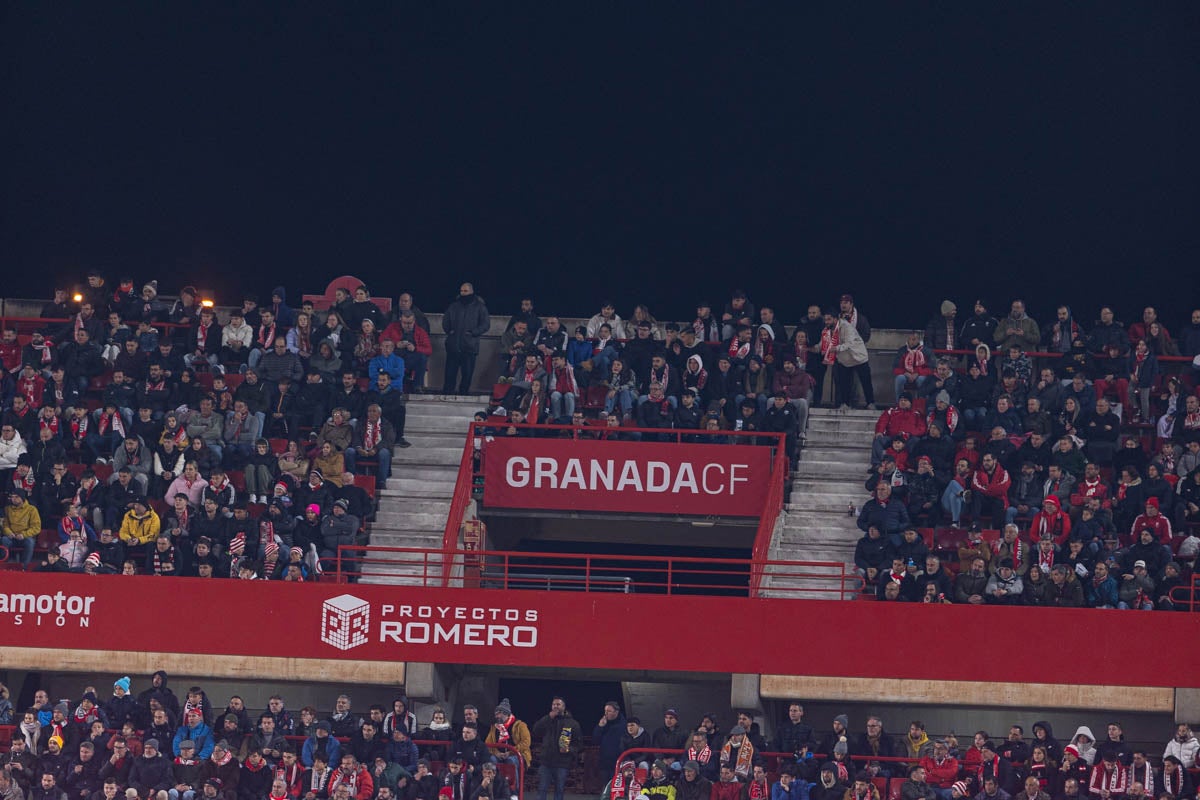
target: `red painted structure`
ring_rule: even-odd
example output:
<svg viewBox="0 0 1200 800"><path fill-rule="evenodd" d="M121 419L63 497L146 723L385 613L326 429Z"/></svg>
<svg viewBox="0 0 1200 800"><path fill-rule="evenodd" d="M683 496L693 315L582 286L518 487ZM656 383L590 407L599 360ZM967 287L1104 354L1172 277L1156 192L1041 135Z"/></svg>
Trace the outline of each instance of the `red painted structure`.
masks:
<svg viewBox="0 0 1200 800"><path fill-rule="evenodd" d="M0 642L13 647L68 647L74 650L156 651L308 658L351 658L361 661L407 661L596 669L634 669L927 679L1011 681L1014 653L1021 653L1021 663L1036 663L1039 681L1200 688L1200 673L1192 667L1200 646L1200 614L1044 608L949 606L728 597L587 593L332 584L220 581L220 591L202 591L193 579L8 573L0 589ZM904 632L870 644L870 657L848 658L844 647L813 647L817 630L844 632L848 642L883 631ZM671 641L659 646L624 648L634 620L672 619ZM736 645L707 647L702 659L679 657L688 644L716 630L737 631ZM188 624L163 610L178 607L181 590L216 624ZM1185 650L1168 659L1147 657L1147 643L1168 642ZM942 658L936 655L938 642L954 643Z"/></svg>

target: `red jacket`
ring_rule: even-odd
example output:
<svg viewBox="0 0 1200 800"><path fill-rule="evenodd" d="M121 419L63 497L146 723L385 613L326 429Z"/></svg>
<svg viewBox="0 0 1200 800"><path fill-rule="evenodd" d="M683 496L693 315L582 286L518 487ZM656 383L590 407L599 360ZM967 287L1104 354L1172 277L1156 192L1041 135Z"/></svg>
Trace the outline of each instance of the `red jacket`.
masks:
<svg viewBox="0 0 1200 800"><path fill-rule="evenodd" d="M1161 513L1151 517L1143 513L1136 518L1131 529L1132 541L1136 543L1139 539L1141 529L1146 528L1151 529L1161 544L1171 545L1173 533L1169 519Z"/></svg>
<svg viewBox="0 0 1200 800"><path fill-rule="evenodd" d="M931 785L940 788L949 788L958 778L959 763L957 759L948 756L939 764L934 758L927 756L919 760L920 766L925 769L927 782Z"/></svg>
<svg viewBox="0 0 1200 800"><path fill-rule="evenodd" d="M1011 481L1007 471L997 463L990 477L983 467L976 471L972 479L972 489L981 492L983 495L1002 502L1004 508L1008 508L1008 491Z"/></svg>
<svg viewBox="0 0 1200 800"><path fill-rule="evenodd" d="M18 367L21 362L22 348L20 344L16 342L10 343L0 343L0 364L2 364L5 370L10 372Z"/></svg>
<svg viewBox="0 0 1200 800"><path fill-rule="evenodd" d="M1093 497L1100 499L1102 508L1110 508L1111 504L1107 485L1098 478L1092 485L1086 479L1079 481L1076 485L1076 491L1071 494L1070 501L1071 505L1081 507L1085 505L1087 500Z"/></svg>
<svg viewBox="0 0 1200 800"><path fill-rule="evenodd" d="M742 781L735 780L728 783L719 781L713 782L710 794L711 800L740 800L743 786Z"/></svg>
<svg viewBox="0 0 1200 800"><path fill-rule="evenodd" d="M414 325L412 340L415 347L415 352L429 357L432 353L432 346L428 334L418 325ZM386 327L380 336L381 340L390 340L398 344L405 339L399 321L392 323ZM404 351L398 351L398 355L403 356Z"/></svg>
<svg viewBox="0 0 1200 800"><path fill-rule="evenodd" d="M926 425L922 416L910 408L905 411L897 406L884 411L880 416L875 427L875 433L893 437L904 435L910 438L926 435Z"/></svg>
<svg viewBox="0 0 1200 800"><path fill-rule="evenodd" d="M1071 529L1071 523L1069 515L1060 510L1052 514L1047 514L1044 510L1039 512L1033 517L1029 530L1029 539L1036 546L1039 542L1043 533L1049 533L1057 545L1062 545L1068 540Z"/></svg>

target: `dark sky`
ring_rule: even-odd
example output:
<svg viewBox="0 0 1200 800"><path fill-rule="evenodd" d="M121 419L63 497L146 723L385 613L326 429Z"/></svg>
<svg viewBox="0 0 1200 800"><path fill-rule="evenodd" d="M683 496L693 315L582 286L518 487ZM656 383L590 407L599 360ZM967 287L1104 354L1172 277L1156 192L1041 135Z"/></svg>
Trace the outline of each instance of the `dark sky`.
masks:
<svg viewBox="0 0 1200 800"><path fill-rule="evenodd" d="M788 318L849 288L877 324L922 324L946 295L965 305L980 294L999 306L1020 293L1040 320L1065 298L1089 321L1100 303L1113 302L1126 319L1156 301L1171 327L1197 297L1200 194L1200 3L1061 2L738 4L716 13L705 3L6 3L0 13L4 155L0 254L7 296L38 295L92 266L158 280L168 293L187 282L214 288L225 303L282 281L297 294L346 271L367 279L380 294L412 289L426 310L444 307L460 280L472 279L496 312L506 312L528 291L542 311L589 315L602 295L616 298L621 313L643 300L662 318L681 318L701 296L722 302L735 285L774 302Z"/></svg>

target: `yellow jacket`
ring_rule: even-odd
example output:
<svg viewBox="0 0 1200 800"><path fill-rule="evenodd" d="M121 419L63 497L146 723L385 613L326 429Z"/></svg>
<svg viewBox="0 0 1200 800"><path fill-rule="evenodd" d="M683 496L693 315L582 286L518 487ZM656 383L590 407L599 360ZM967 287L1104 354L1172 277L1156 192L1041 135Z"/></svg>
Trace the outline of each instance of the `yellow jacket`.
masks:
<svg viewBox="0 0 1200 800"><path fill-rule="evenodd" d="M41 520L37 507L27 501L20 506L7 506L4 510L4 519L2 525L3 535L15 538L36 538L41 532Z"/></svg>
<svg viewBox="0 0 1200 800"><path fill-rule="evenodd" d="M516 748L523 760L526 767L530 766L532 740L529 727L524 721L514 720L509 730L509 739L508 744ZM491 725L485 741L487 745L496 745L498 736L495 725ZM496 749L493 751L501 758L512 755L512 751Z"/></svg>
<svg viewBox="0 0 1200 800"><path fill-rule="evenodd" d="M149 509L145 517L138 517L132 508L124 516L119 533L119 538L127 543L144 545L154 543L160 531L160 520L157 514L153 509Z"/></svg>

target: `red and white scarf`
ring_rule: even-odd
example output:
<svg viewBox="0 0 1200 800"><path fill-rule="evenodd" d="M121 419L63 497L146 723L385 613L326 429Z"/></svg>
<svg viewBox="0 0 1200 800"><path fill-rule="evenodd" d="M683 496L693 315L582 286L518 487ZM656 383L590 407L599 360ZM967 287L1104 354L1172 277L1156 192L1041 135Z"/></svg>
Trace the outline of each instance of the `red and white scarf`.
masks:
<svg viewBox="0 0 1200 800"><path fill-rule="evenodd" d="M501 744L508 744L510 737L510 727L515 721L515 715L511 714L504 722L496 723L496 732L497 742Z"/></svg>
<svg viewBox="0 0 1200 800"><path fill-rule="evenodd" d="M751 800L765 800L769 795L769 788L766 781L750 781L746 786L747 797Z"/></svg>
<svg viewBox="0 0 1200 800"><path fill-rule="evenodd" d="M368 419L364 431L364 443L368 449L377 450L381 442L382 434L382 419L375 421Z"/></svg>
<svg viewBox="0 0 1200 800"><path fill-rule="evenodd" d="M206 324L202 321L197 327L196 340L196 344L197 350L203 351L205 349L208 332L212 323Z"/></svg>
<svg viewBox="0 0 1200 800"><path fill-rule="evenodd" d="M256 341L263 349L267 349L273 346L275 337L276 326L273 322L269 327L260 324L256 338Z"/></svg>
<svg viewBox="0 0 1200 800"><path fill-rule="evenodd" d="M36 482L35 474L31 470L23 479L19 474L14 472L13 477L13 483L14 487L24 489L27 494L32 493Z"/></svg>
<svg viewBox="0 0 1200 800"><path fill-rule="evenodd" d="M708 763L712 755L712 751L710 746L706 745L702 750L698 751L694 748L689 748L687 752L688 757L687 760L691 760L704 765Z"/></svg>
<svg viewBox="0 0 1200 800"><path fill-rule="evenodd" d="M902 360L903 368L906 373L917 373L923 368L927 366L927 360L924 353L920 348L915 349L907 348Z"/></svg>
<svg viewBox="0 0 1200 800"><path fill-rule="evenodd" d="M106 434L110 428L113 432L117 433L124 439L126 433L123 419L119 412L115 412L110 415L106 414L102 414L99 420L98 427L101 435Z"/></svg>
<svg viewBox="0 0 1200 800"><path fill-rule="evenodd" d="M1119 764L1114 762L1111 770L1106 766L1106 762L1102 762L1093 768L1089 785L1089 792L1098 795L1102 790L1106 790L1112 795L1124 794L1128 787L1128 772Z"/></svg>
<svg viewBox="0 0 1200 800"><path fill-rule="evenodd" d="M642 787L641 783L637 781L636 775L632 777L627 781L623 773L619 773L613 778L610 793L610 800L627 800L638 796Z"/></svg>
<svg viewBox="0 0 1200 800"><path fill-rule="evenodd" d="M823 328L821 335L820 350L822 357L822 363L827 366L831 365L835 362L839 338L838 326Z"/></svg>
<svg viewBox="0 0 1200 800"><path fill-rule="evenodd" d="M86 438L90 421L89 416L86 414L81 417L72 417L70 424L71 436L74 441L82 441Z"/></svg>
<svg viewBox="0 0 1200 800"><path fill-rule="evenodd" d="M47 417L42 415L39 419L39 429L49 429L57 438L60 429L59 418L56 416Z"/></svg>

